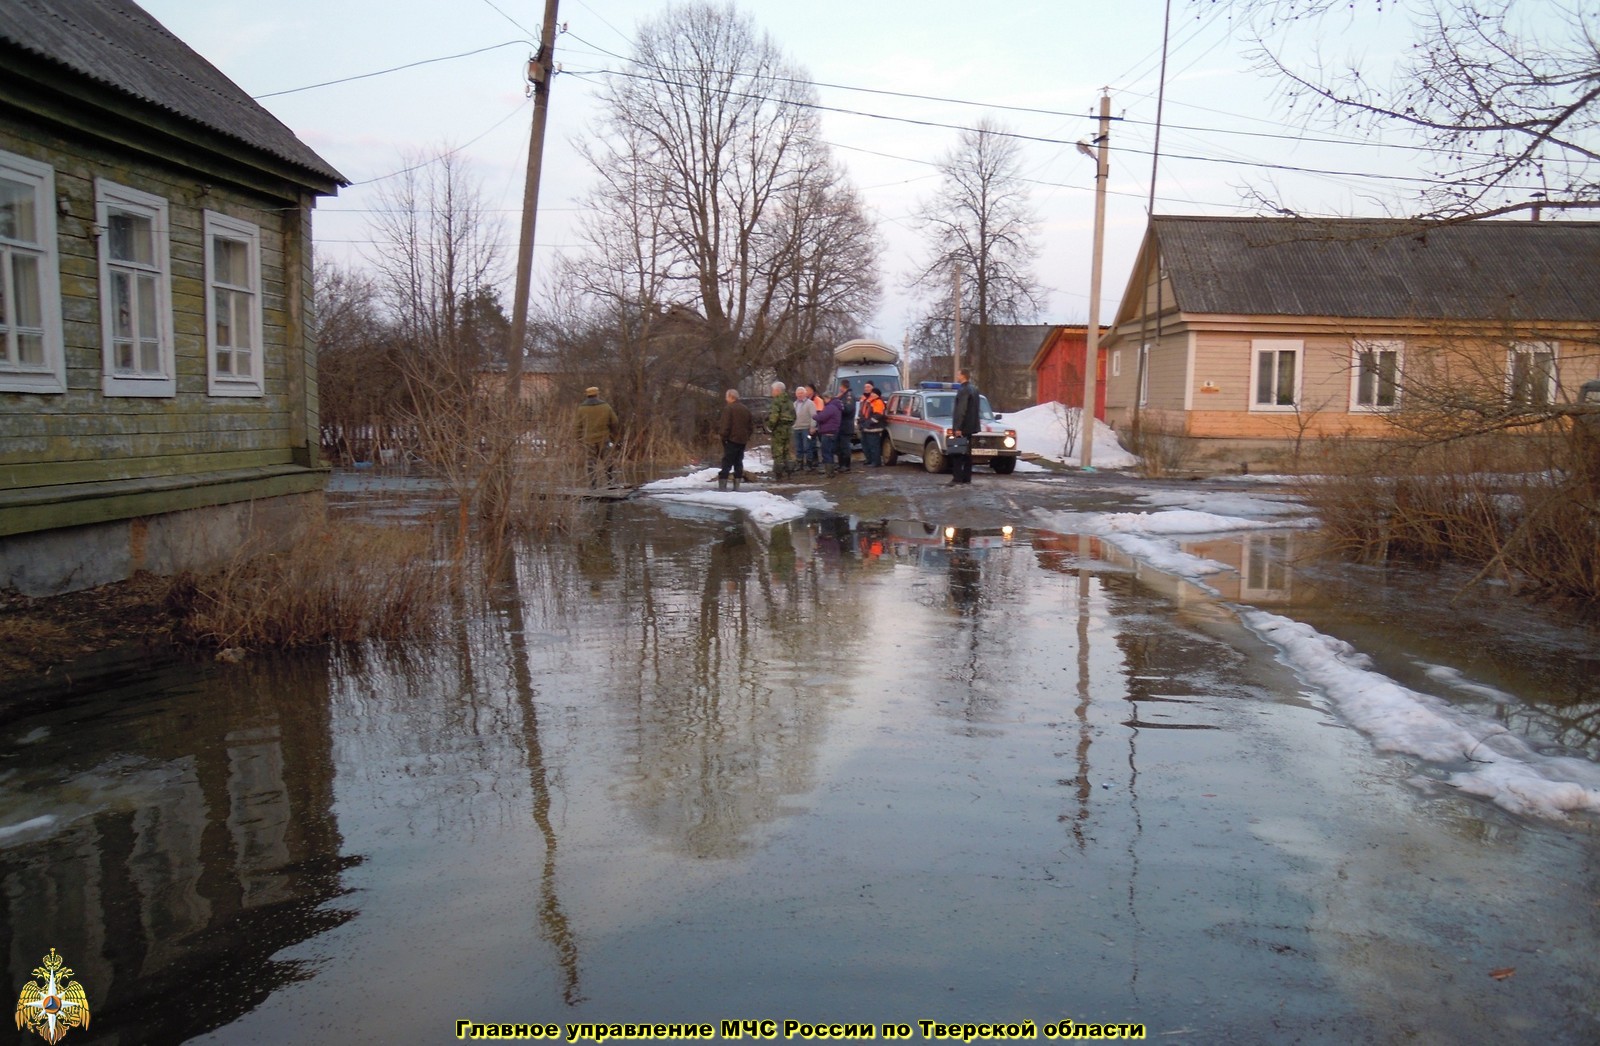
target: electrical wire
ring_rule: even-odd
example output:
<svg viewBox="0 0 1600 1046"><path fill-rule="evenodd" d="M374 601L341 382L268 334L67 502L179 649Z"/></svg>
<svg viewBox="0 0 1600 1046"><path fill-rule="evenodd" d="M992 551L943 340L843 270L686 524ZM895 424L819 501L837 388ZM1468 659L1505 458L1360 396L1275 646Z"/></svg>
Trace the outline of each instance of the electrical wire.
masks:
<svg viewBox="0 0 1600 1046"><path fill-rule="evenodd" d="M289 89L265 93L251 96L258 101L356 81L423 66L472 56L510 46L530 46L527 40L511 40L462 53L421 60L374 71Z"/></svg>

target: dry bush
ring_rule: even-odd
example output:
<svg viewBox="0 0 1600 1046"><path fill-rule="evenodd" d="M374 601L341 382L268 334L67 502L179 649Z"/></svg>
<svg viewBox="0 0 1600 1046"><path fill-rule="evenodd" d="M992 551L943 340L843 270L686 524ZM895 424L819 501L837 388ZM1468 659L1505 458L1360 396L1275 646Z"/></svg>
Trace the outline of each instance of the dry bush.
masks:
<svg viewBox="0 0 1600 1046"><path fill-rule="evenodd" d="M1160 411L1146 410L1138 417L1137 422L1129 427L1123 441L1128 450L1140 458L1138 470L1141 475L1153 478L1164 476L1187 467L1195 452L1195 441L1187 435L1183 420L1179 417L1170 417Z"/></svg>
<svg viewBox="0 0 1600 1046"><path fill-rule="evenodd" d="M185 574L174 578L167 595L168 606L177 619L173 634L181 642L220 648L292 648L371 638L401 638L424 634L435 622L448 588L450 570L440 562L425 530L339 522L318 524L284 553L253 554L247 549L224 568L204 576Z"/></svg>
<svg viewBox="0 0 1600 1046"><path fill-rule="evenodd" d="M1591 471L1583 467L1581 442L1568 425L1535 436L1481 435L1432 444L1351 440L1323 441L1326 473L1304 479L1301 491L1322 521L1322 536L1329 551L1368 562L1400 560L1431 566L1450 561L1481 567L1479 577L1495 575L1518 583L1523 589L1589 604L1600 603L1600 501Z"/></svg>

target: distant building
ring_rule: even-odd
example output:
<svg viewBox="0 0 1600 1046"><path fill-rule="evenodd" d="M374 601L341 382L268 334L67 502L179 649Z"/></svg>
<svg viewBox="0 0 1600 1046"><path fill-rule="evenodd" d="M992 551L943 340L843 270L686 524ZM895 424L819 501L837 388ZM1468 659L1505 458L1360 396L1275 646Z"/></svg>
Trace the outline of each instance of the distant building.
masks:
<svg viewBox="0 0 1600 1046"><path fill-rule="evenodd" d="M1088 326L1084 324L1051 326L1030 363L1034 374L1035 403L1058 402L1068 406L1082 407L1084 395L1084 363L1087 353ZM1106 413L1106 353L1102 347L1097 354L1095 416L1103 421ZM1109 328L1101 327L1102 346Z"/></svg>
<svg viewBox="0 0 1600 1046"><path fill-rule="evenodd" d="M8 0L0 14L0 262L10 294L0 320L0 585L36 595L95 586L146 568L161 572L209 565L236 553L256 533L287 534L287 522L320 501L326 473L319 463L316 358L309 322L312 300L311 212L316 197L334 194L347 180L220 72L128 0Z"/></svg>

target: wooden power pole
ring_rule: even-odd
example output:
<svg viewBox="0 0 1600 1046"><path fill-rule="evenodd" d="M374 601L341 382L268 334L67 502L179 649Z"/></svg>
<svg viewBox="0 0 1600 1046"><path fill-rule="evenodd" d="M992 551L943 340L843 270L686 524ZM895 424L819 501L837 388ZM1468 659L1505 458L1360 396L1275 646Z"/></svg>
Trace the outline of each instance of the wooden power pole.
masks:
<svg viewBox="0 0 1600 1046"><path fill-rule="evenodd" d="M526 336L538 198L550 85L554 70L553 58L559 0L546 0L539 49L529 63L527 78L532 88L534 105L531 125L511 327L506 353L507 367L507 393L510 406L514 409L520 402L523 354Z"/></svg>

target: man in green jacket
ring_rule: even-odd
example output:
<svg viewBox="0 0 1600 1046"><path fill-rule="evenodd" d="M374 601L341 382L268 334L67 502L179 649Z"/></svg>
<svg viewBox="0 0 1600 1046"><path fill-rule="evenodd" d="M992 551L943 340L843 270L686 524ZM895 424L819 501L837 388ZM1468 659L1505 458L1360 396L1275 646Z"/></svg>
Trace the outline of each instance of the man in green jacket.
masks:
<svg viewBox="0 0 1600 1046"><path fill-rule="evenodd" d="M586 397L577 409L577 436L584 449L586 470L589 486L594 489L600 485L600 476L604 474L606 486L610 486L614 477L610 450L620 432L620 421L612 406L599 398L599 387L588 387Z"/></svg>
<svg viewBox="0 0 1600 1046"><path fill-rule="evenodd" d="M796 421L795 405L787 394L785 383L775 380L771 386L772 398L767 417L767 427L770 433L773 474L774 479L780 479L798 469L794 458L792 437Z"/></svg>

